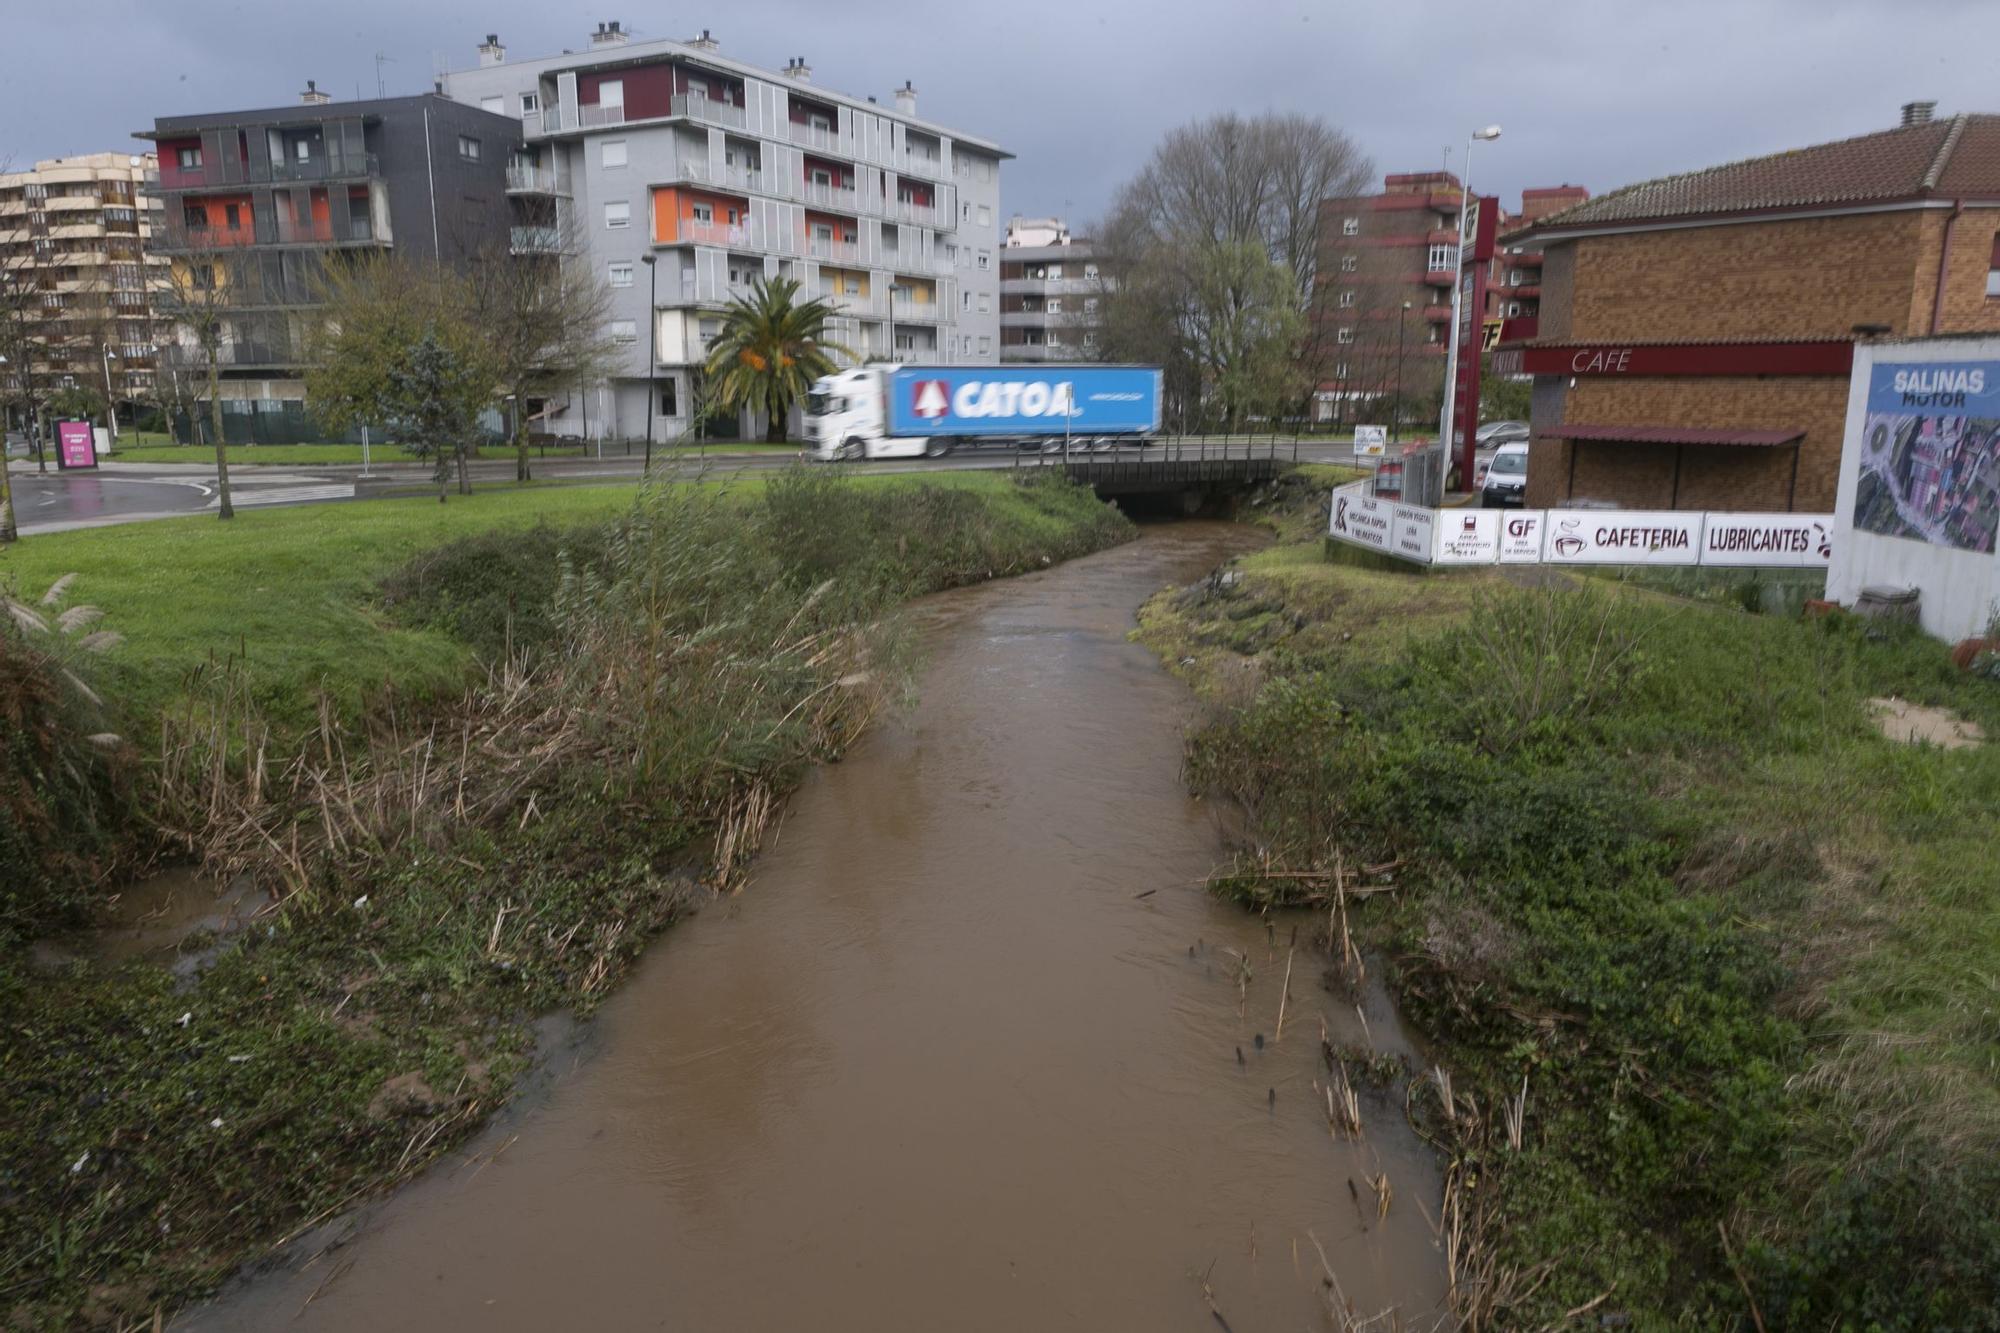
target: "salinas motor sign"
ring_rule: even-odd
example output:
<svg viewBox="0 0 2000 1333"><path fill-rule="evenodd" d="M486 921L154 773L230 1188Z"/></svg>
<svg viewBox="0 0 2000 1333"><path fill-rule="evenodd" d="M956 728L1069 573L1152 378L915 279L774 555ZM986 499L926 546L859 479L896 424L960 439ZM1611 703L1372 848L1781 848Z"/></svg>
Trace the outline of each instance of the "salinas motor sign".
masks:
<svg viewBox="0 0 2000 1333"><path fill-rule="evenodd" d="M1824 568L1832 561L1831 515L1678 511L1421 509L1366 495L1364 482L1334 492L1328 533L1334 539L1417 562L1450 565L1507 563L1695 565Z"/></svg>

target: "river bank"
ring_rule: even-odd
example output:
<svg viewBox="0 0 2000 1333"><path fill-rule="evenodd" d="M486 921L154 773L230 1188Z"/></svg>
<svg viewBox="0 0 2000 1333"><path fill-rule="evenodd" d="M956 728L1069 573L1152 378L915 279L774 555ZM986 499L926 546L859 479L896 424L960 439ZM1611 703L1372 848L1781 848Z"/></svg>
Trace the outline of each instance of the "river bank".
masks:
<svg viewBox="0 0 2000 1333"><path fill-rule="evenodd" d="M455 504L427 543L384 505L300 517L298 532L331 534L286 548L284 515L185 535L169 525L118 542L183 543L207 580L189 583L202 614L177 617L137 595L170 572L48 538L8 555L22 591L37 592L63 556L77 555L78 587L130 638L102 660L123 689L88 702L61 683L71 662L25 631L7 649L77 717L53 751L130 796L134 807L97 830L107 845L142 838L199 852L216 882L251 874L277 901L190 976L152 962L31 964L25 926L93 910L85 862L36 862L34 880L62 901L13 900L0 988L6 1104L0 1127L0 1308L24 1325L119 1326L211 1288L242 1259L416 1171L465 1138L501 1103L532 1056L531 1021L556 1008L587 1014L613 989L655 931L734 886L784 792L816 761L837 757L899 693L906 653L889 611L906 596L1042 566L1130 538L1130 525L1083 490L993 477L865 482L803 474L738 488L663 486L597 503L611 522L538 528L523 502L491 538ZM55 895L57 872L81 876L84 890ZM238 633L199 634L235 610ZM483 653L492 664L467 687L456 686ZM244 621L299 635L240 633ZM553 510L589 503L560 492Z"/></svg>
<svg viewBox="0 0 2000 1333"><path fill-rule="evenodd" d="M1291 515L1284 540L1218 576L1152 599L1141 636L1209 702L1187 751L1191 782L1249 808L1253 849L1218 888L1258 908L1349 899L1345 919L1362 948L1388 962L1398 1003L1437 1061L1404 1081L1413 1119L1448 1155L1447 1179L1464 1187L1454 1279L1460 1314L1532 1328L1587 1312L1642 1326L1988 1328L2000 1303L2000 1230L1991 1215L2000 1114L1992 977L1973 962L2000 947L2000 901L1987 844L2000 812L2000 750L1903 745L1884 736L1872 700L1905 699L1994 730L2000 686L1953 669L1943 645L1842 617L1808 620L1759 615L1586 580L1522 589L1491 573L1428 575L1371 568L1322 549L1323 516ZM1356 875L1368 865L1394 867L1386 885Z"/></svg>

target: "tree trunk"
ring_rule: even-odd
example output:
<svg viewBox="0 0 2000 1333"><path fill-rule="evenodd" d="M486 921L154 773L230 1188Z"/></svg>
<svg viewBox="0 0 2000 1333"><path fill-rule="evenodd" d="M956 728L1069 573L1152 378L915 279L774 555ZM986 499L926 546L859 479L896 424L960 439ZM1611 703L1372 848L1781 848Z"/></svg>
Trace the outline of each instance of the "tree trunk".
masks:
<svg viewBox="0 0 2000 1333"><path fill-rule="evenodd" d="M210 409L216 455L218 486L218 518L225 520L233 518L233 507L230 488L223 423L223 415L219 393L219 367L215 348L209 348L207 362L207 376L210 399Z"/></svg>
<svg viewBox="0 0 2000 1333"><path fill-rule="evenodd" d="M787 426L786 413L780 409L774 401L767 404L767 419L765 431L765 443L782 444L787 441Z"/></svg>
<svg viewBox="0 0 2000 1333"><path fill-rule="evenodd" d="M0 543L11 543L19 540L9 466L4 440L4 420L0 420Z"/></svg>
<svg viewBox="0 0 2000 1333"><path fill-rule="evenodd" d="M461 445L456 451L459 492L463 496L469 496L472 492L472 488L469 470L468 450Z"/></svg>
<svg viewBox="0 0 2000 1333"><path fill-rule="evenodd" d="M525 395L516 392L514 415L514 429L517 457L517 482L526 482L531 480L529 457L529 435L525 410Z"/></svg>

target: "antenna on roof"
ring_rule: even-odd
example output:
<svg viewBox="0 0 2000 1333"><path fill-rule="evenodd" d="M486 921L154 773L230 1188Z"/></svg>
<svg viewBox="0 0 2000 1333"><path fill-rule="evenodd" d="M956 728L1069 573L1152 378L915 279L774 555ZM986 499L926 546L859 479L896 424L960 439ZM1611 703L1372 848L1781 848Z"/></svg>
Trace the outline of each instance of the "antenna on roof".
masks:
<svg viewBox="0 0 2000 1333"><path fill-rule="evenodd" d="M386 96L383 68L384 63L395 63L394 59L379 51L373 57L376 71L377 97L382 98Z"/></svg>

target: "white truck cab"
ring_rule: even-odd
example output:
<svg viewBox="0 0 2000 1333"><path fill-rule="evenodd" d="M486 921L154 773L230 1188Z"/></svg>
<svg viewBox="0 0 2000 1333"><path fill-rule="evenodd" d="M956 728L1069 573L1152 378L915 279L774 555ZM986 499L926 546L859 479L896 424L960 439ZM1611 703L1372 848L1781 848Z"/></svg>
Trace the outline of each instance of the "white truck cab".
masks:
<svg viewBox="0 0 2000 1333"><path fill-rule="evenodd" d="M808 455L820 461L928 456L939 457L949 452L956 441L938 436L898 437L888 434L889 367L861 366L816 380L807 397L804 427Z"/></svg>

